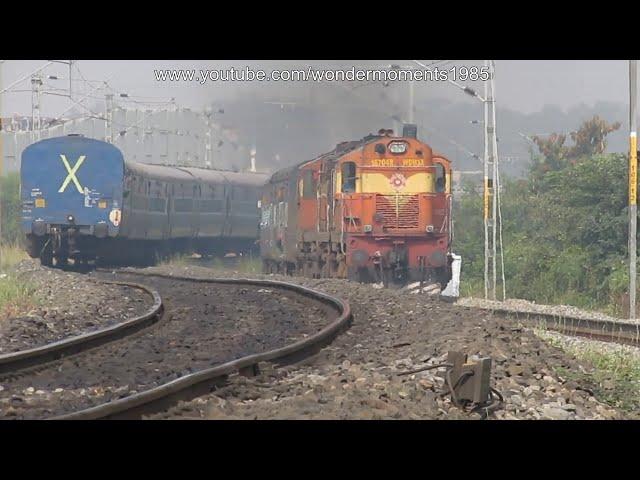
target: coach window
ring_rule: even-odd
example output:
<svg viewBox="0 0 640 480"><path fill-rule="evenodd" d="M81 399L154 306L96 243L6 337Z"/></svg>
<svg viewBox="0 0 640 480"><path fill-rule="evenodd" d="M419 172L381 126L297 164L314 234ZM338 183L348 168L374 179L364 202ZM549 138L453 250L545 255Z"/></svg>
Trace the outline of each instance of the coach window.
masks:
<svg viewBox="0 0 640 480"><path fill-rule="evenodd" d="M435 190L437 193L441 193L445 192L446 188L446 178L444 166L441 164L437 163L434 165L435 169Z"/></svg>
<svg viewBox="0 0 640 480"><path fill-rule="evenodd" d="M356 166L354 162L346 162L342 164L341 171L341 191L344 193L352 193L356 191Z"/></svg>

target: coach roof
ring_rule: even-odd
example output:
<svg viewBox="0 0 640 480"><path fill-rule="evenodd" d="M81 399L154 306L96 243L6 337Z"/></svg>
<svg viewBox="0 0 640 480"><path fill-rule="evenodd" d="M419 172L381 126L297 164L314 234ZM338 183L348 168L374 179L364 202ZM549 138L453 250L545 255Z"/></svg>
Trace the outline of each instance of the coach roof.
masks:
<svg viewBox="0 0 640 480"><path fill-rule="evenodd" d="M179 168L161 165L139 163L127 161L126 164L127 168L134 173L158 180L171 181L177 181L175 180L186 182L194 181L193 176Z"/></svg>

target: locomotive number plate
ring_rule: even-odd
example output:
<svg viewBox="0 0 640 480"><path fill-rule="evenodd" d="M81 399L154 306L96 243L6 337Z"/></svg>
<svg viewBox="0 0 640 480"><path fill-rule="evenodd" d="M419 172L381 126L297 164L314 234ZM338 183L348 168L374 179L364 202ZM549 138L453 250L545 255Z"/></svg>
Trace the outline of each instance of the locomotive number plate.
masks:
<svg viewBox="0 0 640 480"><path fill-rule="evenodd" d="M390 167L394 166L394 159L372 159L371 164L373 166Z"/></svg>
<svg viewBox="0 0 640 480"><path fill-rule="evenodd" d="M391 158L377 158L371 160L371 165L377 167L391 167L398 166L411 167L415 167L424 166L424 159L406 159L398 160Z"/></svg>
<svg viewBox="0 0 640 480"><path fill-rule="evenodd" d="M404 166L424 166L424 160L420 159L403 159L402 164Z"/></svg>

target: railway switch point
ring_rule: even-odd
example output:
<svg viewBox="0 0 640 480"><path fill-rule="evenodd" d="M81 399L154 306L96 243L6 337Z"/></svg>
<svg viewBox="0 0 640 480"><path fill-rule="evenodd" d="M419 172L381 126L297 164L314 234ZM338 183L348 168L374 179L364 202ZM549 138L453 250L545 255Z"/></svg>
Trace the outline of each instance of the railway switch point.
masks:
<svg viewBox="0 0 640 480"><path fill-rule="evenodd" d="M457 406L464 406L467 404L484 405L491 401L491 389L490 385L491 363L491 357L483 357L476 360L468 361L466 354L460 352L450 351L447 357L447 364L452 366L445 374L445 384L448 385L452 399Z"/></svg>

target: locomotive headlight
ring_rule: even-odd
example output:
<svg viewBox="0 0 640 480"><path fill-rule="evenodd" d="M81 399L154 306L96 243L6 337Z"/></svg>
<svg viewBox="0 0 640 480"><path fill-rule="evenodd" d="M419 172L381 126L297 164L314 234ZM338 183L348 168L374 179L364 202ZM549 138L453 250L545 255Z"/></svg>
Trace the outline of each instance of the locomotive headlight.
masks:
<svg viewBox="0 0 640 480"><path fill-rule="evenodd" d="M69 223L73 223L75 219L73 215L69 215L67 216L67 220Z"/></svg>
<svg viewBox="0 0 640 480"><path fill-rule="evenodd" d="M431 233L434 231L434 226L432 225L427 225L426 228L426 232Z"/></svg>
<svg viewBox="0 0 640 480"><path fill-rule="evenodd" d="M391 142L388 147L390 152L395 154L399 154L404 153L407 151L407 143L403 142Z"/></svg>

